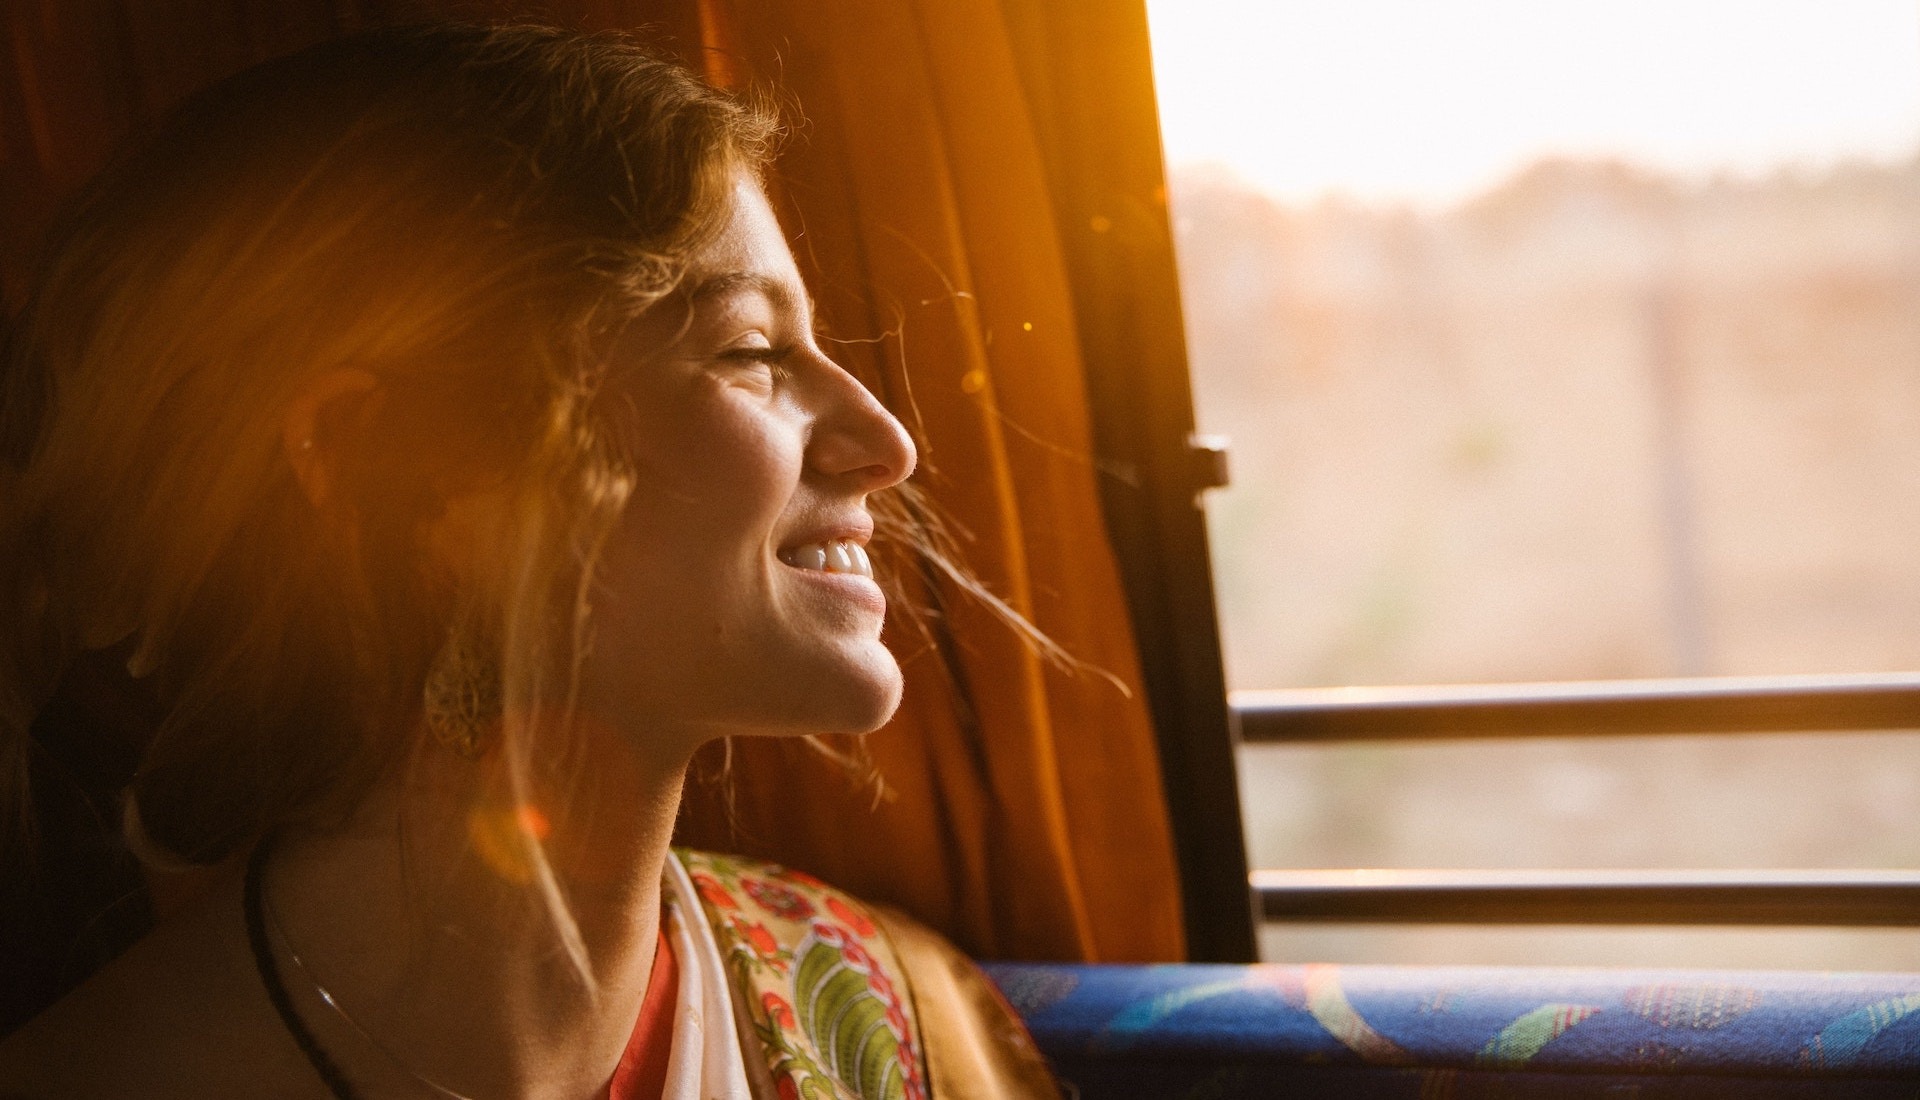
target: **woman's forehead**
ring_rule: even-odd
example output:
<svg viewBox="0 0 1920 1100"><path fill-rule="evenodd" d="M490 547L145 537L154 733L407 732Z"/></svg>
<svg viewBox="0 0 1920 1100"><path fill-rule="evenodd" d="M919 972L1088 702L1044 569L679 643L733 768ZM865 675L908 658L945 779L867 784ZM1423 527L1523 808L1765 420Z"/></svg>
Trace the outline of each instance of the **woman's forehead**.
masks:
<svg viewBox="0 0 1920 1100"><path fill-rule="evenodd" d="M778 281L787 283L790 297L804 292L793 255L773 209L759 183L742 172L736 180L731 193L725 225L692 258L690 279L697 293L705 283L743 278L763 280L761 286L747 285L744 289L768 289L767 283ZM721 290L742 289L736 286L721 286Z"/></svg>

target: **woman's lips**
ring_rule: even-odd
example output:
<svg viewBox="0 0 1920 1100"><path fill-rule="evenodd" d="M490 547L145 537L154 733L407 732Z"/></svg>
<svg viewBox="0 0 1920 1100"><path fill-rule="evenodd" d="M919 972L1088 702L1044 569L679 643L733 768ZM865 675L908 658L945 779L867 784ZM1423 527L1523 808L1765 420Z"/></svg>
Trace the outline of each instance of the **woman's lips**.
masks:
<svg viewBox="0 0 1920 1100"><path fill-rule="evenodd" d="M832 539L824 542L808 543L780 550L778 557L786 564L799 569L834 574L848 574L871 579L873 575L871 562L863 546L850 539Z"/></svg>

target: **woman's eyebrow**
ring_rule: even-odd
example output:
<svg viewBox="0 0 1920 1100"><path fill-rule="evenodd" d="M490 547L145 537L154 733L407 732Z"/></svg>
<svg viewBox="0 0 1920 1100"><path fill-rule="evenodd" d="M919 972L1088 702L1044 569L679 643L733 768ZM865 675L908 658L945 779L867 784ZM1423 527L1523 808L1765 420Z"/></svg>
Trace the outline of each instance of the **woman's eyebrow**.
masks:
<svg viewBox="0 0 1920 1100"><path fill-rule="evenodd" d="M812 328L817 312L812 295L802 286L797 296L792 282L763 272L737 271L716 275L700 282L688 293L689 306L697 307L705 301L742 292L759 293L781 311L799 310L804 322L803 327Z"/></svg>
<svg viewBox="0 0 1920 1100"><path fill-rule="evenodd" d="M702 281L691 291L690 298L695 303L712 298L748 291L759 293L778 306L786 307L795 304L795 297L791 288L785 281L764 273L748 271L738 271L717 275Z"/></svg>

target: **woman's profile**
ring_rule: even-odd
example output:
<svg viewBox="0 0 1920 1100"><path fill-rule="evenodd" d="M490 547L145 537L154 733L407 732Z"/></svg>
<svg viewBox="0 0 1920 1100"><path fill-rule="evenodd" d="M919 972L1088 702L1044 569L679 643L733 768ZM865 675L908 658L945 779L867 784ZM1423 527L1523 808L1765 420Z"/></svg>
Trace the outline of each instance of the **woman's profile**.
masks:
<svg viewBox="0 0 1920 1100"><path fill-rule="evenodd" d="M762 185L777 121L626 41L525 26L371 31L250 70L200 95L86 191L57 235L25 312L10 323L0 414L0 743L13 806L25 805L29 728L63 673L82 654L110 653L152 700L155 723L124 801L128 841L154 871L228 864L233 872L0 1047L0 1094L618 1097L1052 1095L1024 1036L935 936L791 870L668 848L688 758L715 738L871 732L898 706L901 671L880 638L886 603L869 558L874 496L905 480L917 460L907 431L815 338L809 297Z"/></svg>

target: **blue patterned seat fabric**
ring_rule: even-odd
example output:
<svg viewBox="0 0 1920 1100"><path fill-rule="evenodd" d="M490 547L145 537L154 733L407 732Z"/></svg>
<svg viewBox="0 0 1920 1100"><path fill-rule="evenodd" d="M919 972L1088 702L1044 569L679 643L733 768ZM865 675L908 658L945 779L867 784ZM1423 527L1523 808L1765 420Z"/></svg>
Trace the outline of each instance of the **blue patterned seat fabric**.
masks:
<svg viewBox="0 0 1920 1100"><path fill-rule="evenodd" d="M1920 974L1254 965L1113 966L990 964L985 968L1026 1021L1063 1082L1083 1100L1119 1097L1219 1100L1242 1097L1404 1098L1418 1100L1489 1097L1770 1097L1920 1098Z"/></svg>

